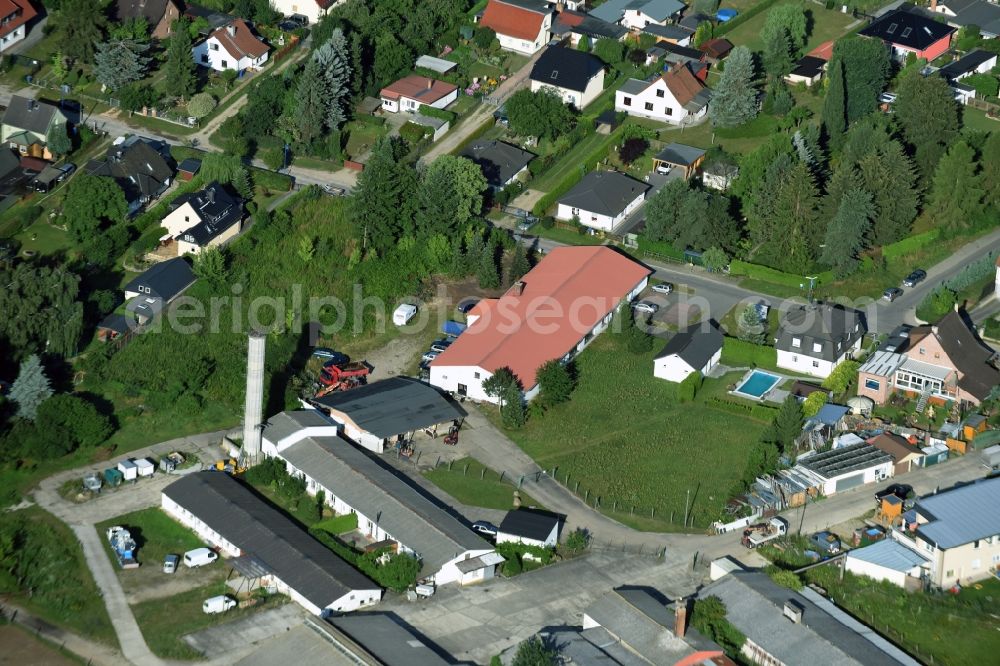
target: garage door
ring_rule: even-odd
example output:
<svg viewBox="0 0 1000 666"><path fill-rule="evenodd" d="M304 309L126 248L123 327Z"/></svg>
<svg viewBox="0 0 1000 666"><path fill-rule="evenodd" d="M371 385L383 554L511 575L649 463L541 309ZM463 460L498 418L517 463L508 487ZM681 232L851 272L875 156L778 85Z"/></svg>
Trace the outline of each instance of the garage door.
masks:
<svg viewBox="0 0 1000 666"><path fill-rule="evenodd" d="M836 481L836 491L839 492L857 487L863 484L864 472L845 477Z"/></svg>

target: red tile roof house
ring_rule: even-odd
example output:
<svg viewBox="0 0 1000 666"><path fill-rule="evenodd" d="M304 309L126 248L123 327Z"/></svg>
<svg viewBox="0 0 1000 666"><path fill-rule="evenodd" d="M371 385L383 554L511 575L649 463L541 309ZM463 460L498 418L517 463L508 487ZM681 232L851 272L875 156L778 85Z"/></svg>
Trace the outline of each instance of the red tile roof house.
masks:
<svg viewBox="0 0 1000 666"><path fill-rule="evenodd" d="M25 38L27 31L27 23L37 15L37 11L28 0L0 0L0 52L4 51Z"/></svg>
<svg viewBox="0 0 1000 666"><path fill-rule="evenodd" d="M994 386L1000 384L1000 372L991 363L997 354L982 343L967 325L959 312L953 311L940 320L936 325L916 327L910 331L906 349L901 353L877 351L859 369L858 394L872 399L878 404L884 404L893 392L901 391L911 396L926 396L927 401L938 404L956 400L973 405L978 405L985 400Z"/></svg>
<svg viewBox="0 0 1000 666"><path fill-rule="evenodd" d="M550 360L569 360L584 349L595 337L608 328L619 305L629 302L646 287L651 270L609 247L557 247L499 299L483 299L468 314L468 328L430 364L430 384L477 401L497 403L497 398L486 395L482 384L501 368L509 367L520 381L526 400L534 399L539 389L536 373L541 365Z"/></svg>
<svg viewBox="0 0 1000 666"><path fill-rule="evenodd" d="M427 105L441 110L456 100L458 95L458 87L452 84L416 75L410 75L391 84L381 90L382 109L394 113L399 111L418 112L421 106Z"/></svg>
<svg viewBox="0 0 1000 666"><path fill-rule="evenodd" d="M532 55L539 51L550 39L553 15L553 11L545 2L532 0L490 0L479 22L481 26L490 28L496 33L502 49L512 51L526 55Z"/></svg>
<svg viewBox="0 0 1000 666"><path fill-rule="evenodd" d="M203 41L195 45L192 49L193 58L197 64L218 71L233 70L240 72L260 69L268 59L269 47L255 35L249 25L241 19L235 19L229 24L215 30Z"/></svg>

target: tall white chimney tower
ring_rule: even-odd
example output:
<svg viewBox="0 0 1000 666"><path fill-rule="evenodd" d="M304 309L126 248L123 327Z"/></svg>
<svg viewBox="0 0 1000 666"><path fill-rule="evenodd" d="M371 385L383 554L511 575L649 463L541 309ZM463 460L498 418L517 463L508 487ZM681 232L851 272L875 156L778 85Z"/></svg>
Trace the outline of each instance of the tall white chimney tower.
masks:
<svg viewBox="0 0 1000 666"><path fill-rule="evenodd" d="M258 331L252 331L249 335L245 407L243 441L243 453L248 464L256 463L261 451L262 423L263 376L266 340L266 335Z"/></svg>

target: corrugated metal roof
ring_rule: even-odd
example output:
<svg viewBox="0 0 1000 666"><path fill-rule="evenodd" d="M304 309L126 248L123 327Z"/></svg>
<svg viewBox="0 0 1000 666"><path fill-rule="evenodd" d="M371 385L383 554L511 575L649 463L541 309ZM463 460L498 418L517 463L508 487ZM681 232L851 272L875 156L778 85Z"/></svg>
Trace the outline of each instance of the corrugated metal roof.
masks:
<svg viewBox="0 0 1000 666"><path fill-rule="evenodd" d="M862 443L824 452L811 456L800 462L801 466L818 474L826 479L834 478L848 473L871 468L891 461L892 457L867 443Z"/></svg>
<svg viewBox="0 0 1000 666"><path fill-rule="evenodd" d="M885 351L876 351L859 369L859 373L865 373L883 377L888 377L892 376L906 358L901 354Z"/></svg>
<svg viewBox="0 0 1000 666"><path fill-rule="evenodd" d="M337 428L336 424L318 410L310 409L306 410L285 411L278 413L267 420L263 434L263 438L276 445L283 440L305 428L314 427L324 427Z"/></svg>
<svg viewBox="0 0 1000 666"><path fill-rule="evenodd" d="M915 567L927 564L928 560L915 551L892 539L884 539L869 546L852 550L848 554L848 559L855 559L900 572L908 572Z"/></svg>
<svg viewBox="0 0 1000 666"><path fill-rule="evenodd" d="M960 546L976 540L1000 534L1000 477L962 486L919 499L915 506L916 512L930 522L918 526L918 535L944 549Z"/></svg>
<svg viewBox="0 0 1000 666"><path fill-rule="evenodd" d="M470 550L492 550L492 546L479 537L445 510L370 456L342 439L334 437L307 437L284 449L279 455L335 494L344 502L373 521L400 543L416 552L430 573L437 571L447 562Z"/></svg>

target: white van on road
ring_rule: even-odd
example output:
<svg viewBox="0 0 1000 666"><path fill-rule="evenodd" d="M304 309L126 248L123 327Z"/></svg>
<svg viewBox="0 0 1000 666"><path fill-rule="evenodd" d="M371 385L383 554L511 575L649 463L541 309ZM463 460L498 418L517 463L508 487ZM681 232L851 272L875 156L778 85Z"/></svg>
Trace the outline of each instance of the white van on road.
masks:
<svg viewBox="0 0 1000 666"><path fill-rule="evenodd" d="M221 595L207 599L203 603L203 612L207 614L216 614L226 612L237 606L236 600L225 595Z"/></svg>
<svg viewBox="0 0 1000 666"><path fill-rule="evenodd" d="M183 560L186 567L193 568L211 564L218 558L218 554L208 548L199 548L184 553Z"/></svg>

